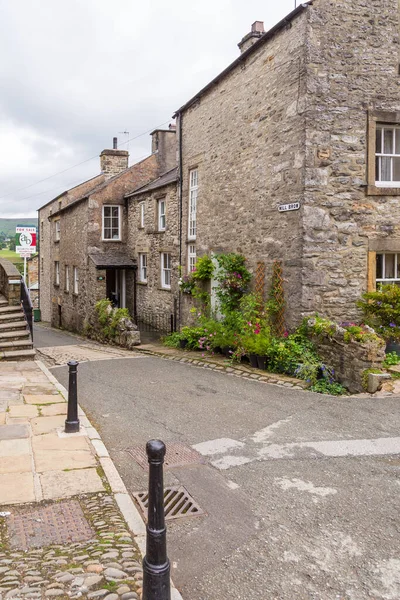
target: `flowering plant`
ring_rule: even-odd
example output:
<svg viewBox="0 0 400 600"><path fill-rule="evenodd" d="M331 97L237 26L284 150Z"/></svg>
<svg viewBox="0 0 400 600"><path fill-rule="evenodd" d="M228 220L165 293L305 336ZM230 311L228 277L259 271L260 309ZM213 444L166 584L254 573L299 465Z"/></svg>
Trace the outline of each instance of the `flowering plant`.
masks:
<svg viewBox="0 0 400 600"><path fill-rule="evenodd" d="M192 294L195 287L195 281L194 281L192 276L190 275L184 275L186 276L181 276L178 281L178 285L180 286L180 290L184 293L188 294Z"/></svg>
<svg viewBox="0 0 400 600"><path fill-rule="evenodd" d="M377 333L385 339L400 339L400 287L394 284L384 285L377 291L364 293L361 300L357 304L362 310L364 314L365 322L373 327Z"/></svg>

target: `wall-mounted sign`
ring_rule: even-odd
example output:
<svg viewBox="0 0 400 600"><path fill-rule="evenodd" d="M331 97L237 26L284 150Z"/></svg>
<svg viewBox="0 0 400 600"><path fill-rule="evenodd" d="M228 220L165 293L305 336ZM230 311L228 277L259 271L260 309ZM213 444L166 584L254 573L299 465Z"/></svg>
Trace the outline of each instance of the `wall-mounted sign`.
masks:
<svg viewBox="0 0 400 600"><path fill-rule="evenodd" d="M300 209L300 202L295 202L295 203L280 205L278 208L279 212L284 212L298 210Z"/></svg>
<svg viewBox="0 0 400 600"><path fill-rule="evenodd" d="M36 252L36 227L16 226L16 253L33 254Z"/></svg>

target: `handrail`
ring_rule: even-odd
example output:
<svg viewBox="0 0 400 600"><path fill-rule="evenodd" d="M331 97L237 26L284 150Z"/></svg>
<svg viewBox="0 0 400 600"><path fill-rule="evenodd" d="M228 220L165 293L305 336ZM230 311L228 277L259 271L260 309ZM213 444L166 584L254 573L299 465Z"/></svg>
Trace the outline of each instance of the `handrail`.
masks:
<svg viewBox="0 0 400 600"><path fill-rule="evenodd" d="M29 292L25 282L21 276L21 295L20 293L21 304L30 330L32 341L33 343L33 308Z"/></svg>

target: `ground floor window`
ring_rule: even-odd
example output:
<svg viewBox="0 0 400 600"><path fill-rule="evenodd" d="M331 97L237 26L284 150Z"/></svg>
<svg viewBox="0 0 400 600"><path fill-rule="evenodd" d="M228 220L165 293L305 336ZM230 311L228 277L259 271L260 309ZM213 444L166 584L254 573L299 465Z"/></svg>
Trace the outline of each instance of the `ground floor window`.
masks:
<svg viewBox="0 0 400 600"><path fill-rule="evenodd" d="M69 266L66 266L65 269L65 291L68 292L69 292Z"/></svg>
<svg viewBox="0 0 400 600"><path fill-rule="evenodd" d="M400 285L400 253L376 253L376 283L377 287L381 284L386 284L395 283L396 285Z"/></svg>
<svg viewBox="0 0 400 600"><path fill-rule="evenodd" d="M147 283L147 254L145 253L140 253L139 256L139 281L143 283Z"/></svg>
<svg viewBox="0 0 400 600"><path fill-rule="evenodd" d="M188 249L188 272L190 273L194 271L195 270L196 260L197 260L196 253L196 245L194 244L189 244Z"/></svg>
<svg viewBox="0 0 400 600"><path fill-rule="evenodd" d="M59 261L55 261L55 285L60 285L60 265Z"/></svg>
<svg viewBox="0 0 400 600"><path fill-rule="evenodd" d="M74 294L78 294L79 286L78 268L77 267L73 267L73 288Z"/></svg>
<svg viewBox="0 0 400 600"><path fill-rule="evenodd" d="M170 289L171 285L171 254L167 253L161 253L161 287L166 289Z"/></svg>

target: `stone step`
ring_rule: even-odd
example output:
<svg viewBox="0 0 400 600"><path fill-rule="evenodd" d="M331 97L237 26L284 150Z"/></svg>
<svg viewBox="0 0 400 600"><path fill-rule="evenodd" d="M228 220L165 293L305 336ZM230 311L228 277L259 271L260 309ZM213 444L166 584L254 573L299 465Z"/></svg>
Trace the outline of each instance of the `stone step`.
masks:
<svg viewBox="0 0 400 600"><path fill-rule="evenodd" d="M16 312L20 312L21 310L21 306L11 306L7 304L6 305L2 305L0 301L0 314L11 313Z"/></svg>
<svg viewBox="0 0 400 600"><path fill-rule="evenodd" d="M31 339L19 339L21 340L8 341L4 341L0 340L0 355L2 351L17 350L22 350L33 349L33 345Z"/></svg>
<svg viewBox="0 0 400 600"><path fill-rule="evenodd" d="M7 300L0 300L0 307L4 307L9 306Z"/></svg>
<svg viewBox="0 0 400 600"><path fill-rule="evenodd" d="M31 349L32 350L19 350L5 351L0 353L0 357L4 360L16 361L23 360L31 360L35 358L35 350Z"/></svg>
<svg viewBox="0 0 400 600"><path fill-rule="evenodd" d="M0 323L0 332L12 331L17 330L26 330L26 325L27 327L26 321L13 321L5 323Z"/></svg>
<svg viewBox="0 0 400 600"><path fill-rule="evenodd" d="M30 339L30 335L29 331L27 329L23 330L5 331L0 331L0 343L3 341L14 341L24 339Z"/></svg>
<svg viewBox="0 0 400 600"><path fill-rule="evenodd" d="M15 321L15 322L20 321L25 321L25 317L23 311L18 311L20 312L4 313L0 313L0 324L3 323Z"/></svg>

